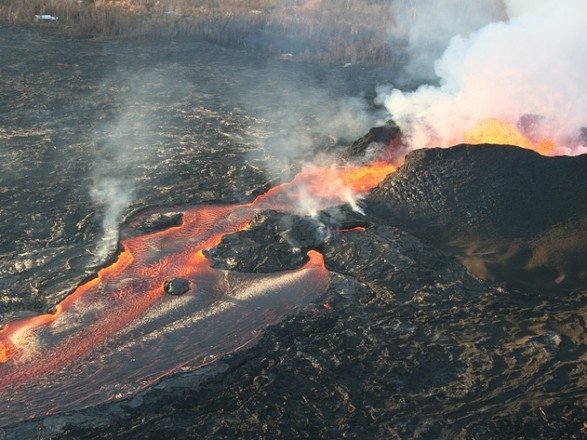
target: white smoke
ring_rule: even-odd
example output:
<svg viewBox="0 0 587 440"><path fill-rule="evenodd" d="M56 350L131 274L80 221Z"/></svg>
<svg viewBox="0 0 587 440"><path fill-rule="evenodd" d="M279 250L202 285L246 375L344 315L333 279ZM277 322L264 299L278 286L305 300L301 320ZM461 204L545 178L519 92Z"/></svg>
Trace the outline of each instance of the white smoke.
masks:
<svg viewBox="0 0 587 440"><path fill-rule="evenodd" d="M385 104L392 117L409 137L412 148L432 146L448 146L462 141L464 133L483 120L494 118L516 126L529 116L538 123L534 134L552 139L557 143L555 154L577 154L587 151L584 140L580 135L587 123L587 39L584 35L587 18L587 6L584 0L506 0L508 20L489 24L466 37L454 36L442 56L435 64L435 71L441 86L424 85L414 92L406 93L396 89L385 99Z"/></svg>
<svg viewBox="0 0 587 440"><path fill-rule="evenodd" d="M305 164L303 173L309 176L314 176L305 183L302 179L301 184L293 185L290 191L290 195L293 201L294 212L300 215L313 217L317 217L320 211L340 205L348 205L353 211L363 215L365 214L361 205L362 196L351 188L338 174L339 164L332 162L328 157L322 157L313 162Z"/></svg>
<svg viewBox="0 0 587 440"><path fill-rule="evenodd" d="M269 177L281 176L284 181L292 177L283 173L291 165L314 157L323 153L328 144L350 144L374 126L382 125L385 121L385 112L377 112L370 108L369 102L361 96L334 98L317 88L311 87L299 88L294 91L285 86L280 92L281 96L274 101L282 104L279 109L264 114L263 118L273 135L263 143L263 151L277 160L268 164L267 170ZM275 103L267 106L274 109Z"/></svg>
<svg viewBox="0 0 587 440"><path fill-rule="evenodd" d="M160 100L177 93L184 85L180 82L171 80L167 71L153 71L140 72L119 72L104 80L104 93L116 92L111 101L111 119L97 127L94 137L92 184L90 191L91 198L101 209L103 235L95 251L96 263L101 263L117 249L119 234L119 223L124 212L134 200L135 194L139 188L138 183L143 177L153 159L153 145L155 141L154 127L161 123L161 117L157 112L161 105Z"/></svg>
<svg viewBox="0 0 587 440"><path fill-rule="evenodd" d="M137 172L132 159L132 152L137 146L135 142L141 132L145 128L142 124L138 124L128 106L123 103L123 110L112 122L105 125L97 137L97 144L94 151L93 185L90 189L90 197L102 208L102 224L103 234L95 253L97 262L101 262L115 251L118 243L119 222L123 212L133 200L135 189L134 178Z"/></svg>
<svg viewBox="0 0 587 440"><path fill-rule="evenodd" d="M90 190L90 194L93 200L104 207L102 223L103 235L96 251L97 262L103 261L109 254L115 250L118 242L119 221L122 214L132 201L134 196L134 186L131 180L120 177L109 177L104 176L96 178L93 186Z"/></svg>
<svg viewBox="0 0 587 440"><path fill-rule="evenodd" d="M270 136L256 140L262 145L260 149L250 154L249 158L263 157L264 170L270 180L290 181L301 165L310 174L326 173L328 177L320 176L323 183L322 194L318 193L315 188L297 184L291 190L292 203L297 214L315 216L322 210L330 207L334 204L349 204L353 210L361 211L359 196L340 179L335 176L334 158L329 157L329 148L336 150L336 145L349 145L373 127L384 123L387 116L386 112L377 110L362 96L340 96L314 85L304 83L304 78L290 82L286 82L269 74L261 84L269 83L277 85L265 99L266 93L253 89L245 105L255 110L263 106L263 111L258 111Z"/></svg>
<svg viewBox="0 0 587 440"><path fill-rule="evenodd" d="M408 58L406 68L406 72L412 80L435 80L434 63L443 53L452 37L456 35L461 35L465 36L487 24L505 18L505 9L502 0L479 0L472 2L463 2L463 0L394 0L391 6L395 24L390 31L393 47L402 41L407 45Z"/></svg>

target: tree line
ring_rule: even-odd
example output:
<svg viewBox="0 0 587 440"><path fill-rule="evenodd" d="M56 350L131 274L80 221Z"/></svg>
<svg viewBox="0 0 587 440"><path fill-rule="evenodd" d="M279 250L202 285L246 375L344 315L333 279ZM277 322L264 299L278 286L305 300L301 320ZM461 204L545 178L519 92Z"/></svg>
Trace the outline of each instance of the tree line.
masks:
<svg viewBox="0 0 587 440"><path fill-rule="evenodd" d="M4 0L0 5L0 19L10 23L52 27L70 35L93 37L118 37L143 40L164 38L204 40L232 47L241 47L274 55L284 55L302 61L330 63L377 64L399 64L405 57L400 40L390 44L390 29L394 24L389 0L163 0ZM33 19L42 13L58 17L57 21L45 22Z"/></svg>

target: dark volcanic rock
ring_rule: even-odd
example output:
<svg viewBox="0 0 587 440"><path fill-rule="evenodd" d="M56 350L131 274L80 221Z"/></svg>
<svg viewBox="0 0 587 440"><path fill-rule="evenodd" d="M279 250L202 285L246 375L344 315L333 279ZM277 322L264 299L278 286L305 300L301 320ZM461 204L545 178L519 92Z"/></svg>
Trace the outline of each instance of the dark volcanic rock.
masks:
<svg viewBox="0 0 587 440"><path fill-rule="evenodd" d="M303 217L269 210L256 215L247 230L238 233L225 236L217 246L204 252L216 268L227 269L242 272L251 272L268 273L297 268L307 261L306 253L313 248L322 252L329 248L331 240L342 231L358 227L368 227L372 225L364 216L344 207L338 207L320 212L317 217Z"/></svg>
<svg viewBox="0 0 587 440"><path fill-rule="evenodd" d="M576 157L543 157L532 151L510 146L482 145L475 146L462 145L446 149L437 148L416 150L408 155L404 164L397 173L391 175L367 197L368 208L373 209L381 220L415 229L425 229L432 235L449 236L490 237L499 236L511 238L532 237L562 222L587 215L587 155Z"/></svg>
<svg viewBox="0 0 587 440"><path fill-rule="evenodd" d="M587 203L587 155L576 157L543 157L531 151L515 147L487 145L475 146L460 145L449 149L425 149L411 152L397 173L391 175L366 198L367 211L381 223L397 226L455 253L476 274L485 278L506 281L514 281L523 285L550 287L583 285L587 277Z"/></svg>
<svg viewBox="0 0 587 440"><path fill-rule="evenodd" d="M212 259L215 267L229 268L243 272L270 272L281 270L293 269L302 265L307 251L311 249L318 249L324 254L326 267L332 271L350 276L362 282L367 282L371 288L375 283L389 292L399 293L407 284L450 283L478 282L468 275L464 268L441 252L415 237L396 228L382 225L372 225L365 229L345 229L321 221L330 219L323 214L318 218L301 217L272 211L267 211L256 216L250 227L245 231L226 236L218 246L208 251L207 256Z"/></svg>
<svg viewBox="0 0 587 440"><path fill-rule="evenodd" d="M176 278L171 280L165 281L163 287L166 292L172 295L181 295L185 293L190 289L190 285L188 280L180 278Z"/></svg>
<svg viewBox="0 0 587 440"><path fill-rule="evenodd" d="M115 405L106 424L91 426L64 426L60 438L123 438L156 438L162 436L209 438L478 438L514 438L522 433L533 438L580 438L582 430L582 379L587 372L580 359L583 353L581 322L586 294L561 295L553 302L537 293L527 294L495 288L472 277L450 257L395 227L373 225L365 230L335 231L321 244L329 269L348 275L334 275L330 289L321 302L269 329L256 346L223 360L224 372L191 388L160 387L145 394L138 403ZM250 230L232 235L232 240L266 245L274 239L273 232L284 215L270 211L259 218ZM103 417L104 409L98 409L97 417ZM93 409L83 413L91 417Z"/></svg>
<svg viewBox="0 0 587 440"><path fill-rule="evenodd" d="M373 290L385 290L398 301L417 301L418 289L423 286L458 285L464 289L473 286L478 291L483 289L479 281L470 276L463 267L440 251L424 243L419 239L396 228L380 225L375 225L363 231L351 231L334 234L325 247L325 261L328 268L333 271L349 275L358 280L365 283ZM437 297L427 297L426 301L429 301L437 306L447 299L442 294ZM450 301L456 301L454 296Z"/></svg>
<svg viewBox="0 0 587 440"><path fill-rule="evenodd" d="M387 160L393 161L402 157L405 153L406 145L402 142L400 129L394 122L390 120L383 126L371 128L367 134L357 140L345 151L340 155L345 159L362 159L370 161L377 157L384 155Z"/></svg>
<svg viewBox="0 0 587 440"><path fill-rule="evenodd" d="M152 232L164 229L175 226L180 226L182 222L182 218L183 214L180 212L171 212L169 213L154 213L143 219L141 223L137 227L138 230L142 232Z"/></svg>
<svg viewBox="0 0 587 440"><path fill-rule="evenodd" d="M310 217L302 217L268 211L255 216L249 228L241 233L225 236L219 245L212 249L205 251L206 256L212 260L214 267L245 272L260 272L265 273L276 272L299 267L307 260L306 252L311 249L321 249L324 241L329 236L329 228L319 221Z"/></svg>

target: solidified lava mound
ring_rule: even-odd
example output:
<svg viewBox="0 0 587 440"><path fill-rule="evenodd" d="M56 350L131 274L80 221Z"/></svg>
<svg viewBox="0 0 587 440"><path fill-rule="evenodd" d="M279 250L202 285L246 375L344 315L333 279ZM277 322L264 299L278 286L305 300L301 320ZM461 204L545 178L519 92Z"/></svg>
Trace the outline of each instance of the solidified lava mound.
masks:
<svg viewBox="0 0 587 440"><path fill-rule="evenodd" d="M371 160L376 156L384 154L388 160L395 162L405 154L406 150L406 145L402 142L401 131L398 125L390 119L384 125L372 128L363 136L352 143L340 156L344 159L351 159L362 158L367 160Z"/></svg>
<svg viewBox="0 0 587 440"><path fill-rule="evenodd" d="M576 157L545 157L531 151L515 147L487 145L473 146L461 145L447 149L422 149L410 153L400 170L386 179L366 200L367 211L382 223L397 226L455 254L470 271L485 279L507 282L514 285L539 288L580 287L586 284L587 237L587 155Z"/></svg>
<svg viewBox="0 0 587 440"><path fill-rule="evenodd" d="M159 386L128 401L22 425L6 434L40 432L62 438L261 438L453 438L457 439L534 438L582 438L585 433L585 330L587 291L547 280L528 289L513 288L508 277L505 289L471 275L449 252L456 252L460 260L473 243L494 246L518 243L539 255L540 245L557 254L576 284L584 280L585 263L575 259L584 248L572 248L571 243L584 243L585 195L584 174L586 158L545 158L517 148L492 146L450 148L410 153L404 166L370 194L366 201L366 218L342 209L312 218L267 211L256 216L248 229L228 236L207 254L216 266L244 272L267 272L300 265L307 250L319 248L332 277L329 290L320 301L269 329L256 346L225 358L209 370L164 381ZM523 261L514 258L502 260L502 266L514 265L516 278Z"/></svg>

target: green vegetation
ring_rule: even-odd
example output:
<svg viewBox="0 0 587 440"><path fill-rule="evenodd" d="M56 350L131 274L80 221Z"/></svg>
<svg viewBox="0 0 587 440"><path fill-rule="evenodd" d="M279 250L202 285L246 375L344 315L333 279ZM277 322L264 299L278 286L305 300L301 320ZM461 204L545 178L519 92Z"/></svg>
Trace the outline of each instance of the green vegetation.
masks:
<svg viewBox="0 0 587 440"><path fill-rule="evenodd" d="M61 32L73 35L93 37L119 37L137 39L171 38L176 39L198 39L235 47L244 47L273 55L291 53L296 60L330 63L394 64L404 59L400 45L394 53L389 47L389 32L393 19L388 0L147 0L3 0L0 4L0 19L11 23L54 27ZM51 14L60 19L52 23L35 22L34 14Z"/></svg>

